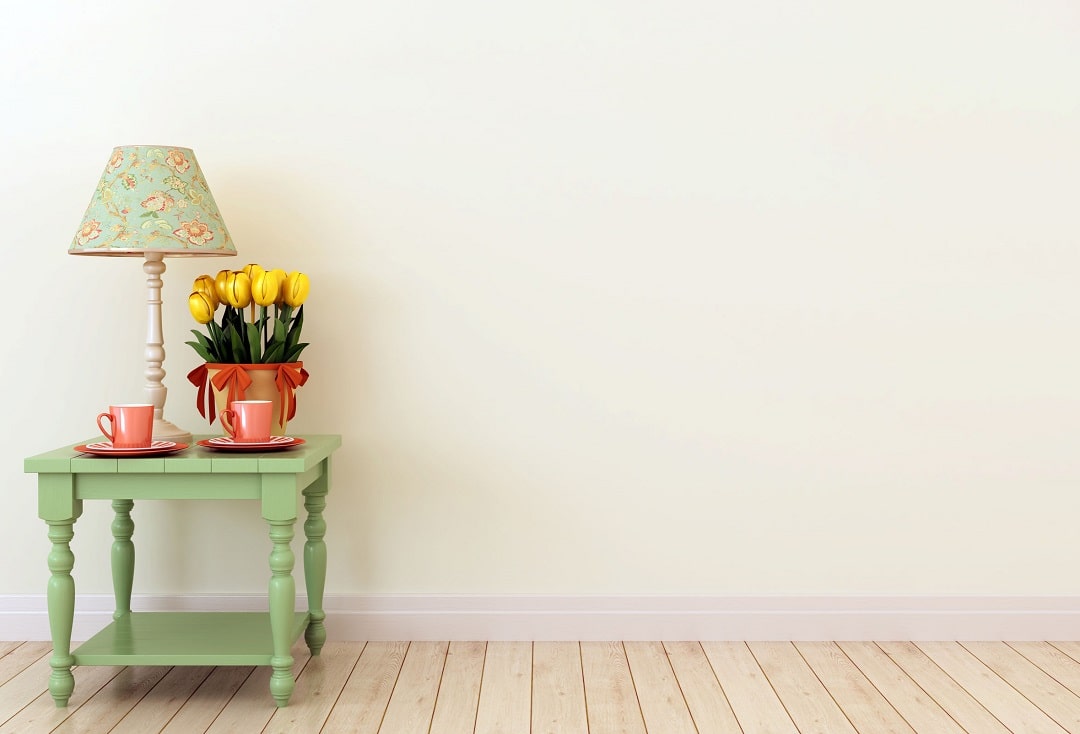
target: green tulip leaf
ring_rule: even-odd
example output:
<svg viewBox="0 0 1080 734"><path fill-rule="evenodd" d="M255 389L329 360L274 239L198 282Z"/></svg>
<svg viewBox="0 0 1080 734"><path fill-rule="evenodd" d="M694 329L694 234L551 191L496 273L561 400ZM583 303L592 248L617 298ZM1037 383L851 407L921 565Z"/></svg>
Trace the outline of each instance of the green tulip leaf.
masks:
<svg viewBox="0 0 1080 734"><path fill-rule="evenodd" d="M202 344L192 341L186 342L186 344L191 346L197 353L201 357L208 363L212 363L216 361Z"/></svg>
<svg viewBox="0 0 1080 734"><path fill-rule="evenodd" d="M212 321L207 324L209 328L211 339L215 348L214 350L221 362L226 362L225 356L229 350L229 342L224 333L221 326Z"/></svg>
<svg viewBox="0 0 1080 734"><path fill-rule="evenodd" d="M203 346L210 346L210 340L200 331L193 329L190 331Z"/></svg>
<svg viewBox="0 0 1080 734"><path fill-rule="evenodd" d="M310 343L299 343L291 348L286 355L285 362L289 363L297 361L301 353Z"/></svg>
<svg viewBox="0 0 1080 734"><path fill-rule="evenodd" d="M268 348L264 356L264 362L268 364L278 363L282 361L282 356L284 353L284 344L281 342L272 342Z"/></svg>
<svg viewBox="0 0 1080 734"><path fill-rule="evenodd" d="M286 331L284 322L279 319L274 319L273 336L274 340L283 343L286 341Z"/></svg>
<svg viewBox="0 0 1080 734"><path fill-rule="evenodd" d="M195 336L199 344L202 349L196 349L196 351L210 362L217 362L215 356L217 351L214 344L207 336L196 330L190 330Z"/></svg>
<svg viewBox="0 0 1080 734"><path fill-rule="evenodd" d="M247 340L250 353L249 355L251 363L257 363L261 362L261 334L258 325L254 323L247 323Z"/></svg>
<svg viewBox="0 0 1080 734"><path fill-rule="evenodd" d="M230 363L245 363L247 360L243 357L245 356L244 343L239 333L234 324L230 324L226 331L228 335L230 344L232 351Z"/></svg>
<svg viewBox="0 0 1080 734"><path fill-rule="evenodd" d="M286 350L292 349L299 341L304 319L303 304L299 308L290 328L286 340Z"/></svg>

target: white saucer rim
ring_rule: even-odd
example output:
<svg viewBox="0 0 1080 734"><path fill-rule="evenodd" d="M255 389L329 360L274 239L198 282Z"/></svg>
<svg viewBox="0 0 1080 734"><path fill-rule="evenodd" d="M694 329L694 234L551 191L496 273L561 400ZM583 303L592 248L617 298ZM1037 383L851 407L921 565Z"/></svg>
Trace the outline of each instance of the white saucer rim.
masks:
<svg viewBox="0 0 1080 734"><path fill-rule="evenodd" d="M95 451L106 451L116 453L141 452L150 451L164 451L180 444L174 441L170 441L154 440L150 446L126 448L119 448L112 446L112 442L106 441L101 441L85 444L85 448Z"/></svg>
<svg viewBox="0 0 1080 734"><path fill-rule="evenodd" d="M262 442L240 442L229 436L218 436L206 440L207 442L215 446L244 447L271 447L295 443L299 439L289 436L272 436L269 441Z"/></svg>

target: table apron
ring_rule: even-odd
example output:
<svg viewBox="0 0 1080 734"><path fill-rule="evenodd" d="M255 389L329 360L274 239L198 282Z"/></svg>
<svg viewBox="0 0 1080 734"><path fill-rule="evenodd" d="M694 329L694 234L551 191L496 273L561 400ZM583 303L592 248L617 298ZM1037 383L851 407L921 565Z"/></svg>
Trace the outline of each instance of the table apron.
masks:
<svg viewBox="0 0 1080 734"><path fill-rule="evenodd" d="M158 473L136 474L80 474L72 474L75 499L194 499L260 499L262 495L262 478L270 475L230 473L217 475L212 473L198 474L166 474ZM309 470L295 475L296 491L300 492L324 475L324 461Z"/></svg>

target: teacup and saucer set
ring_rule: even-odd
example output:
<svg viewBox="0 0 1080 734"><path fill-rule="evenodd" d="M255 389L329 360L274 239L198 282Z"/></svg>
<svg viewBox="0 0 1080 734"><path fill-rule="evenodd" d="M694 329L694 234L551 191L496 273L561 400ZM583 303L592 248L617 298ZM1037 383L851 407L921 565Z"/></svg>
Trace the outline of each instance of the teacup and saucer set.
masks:
<svg viewBox="0 0 1080 734"><path fill-rule="evenodd" d="M243 400L230 402L228 409L222 411L220 417L222 425L228 435L201 440L196 443L203 447L222 451L261 452L288 449L301 445L306 442L301 438L271 435L272 415L272 402L267 400Z"/></svg>
<svg viewBox="0 0 1080 734"><path fill-rule="evenodd" d="M188 448L188 444L170 441L156 440L152 439L155 406L151 404L120 404L110 406L109 411L98 415L97 424L100 431L108 440L76 446L74 450L92 455L116 458L145 457L171 454ZM103 423L107 418L111 430L107 430Z"/></svg>

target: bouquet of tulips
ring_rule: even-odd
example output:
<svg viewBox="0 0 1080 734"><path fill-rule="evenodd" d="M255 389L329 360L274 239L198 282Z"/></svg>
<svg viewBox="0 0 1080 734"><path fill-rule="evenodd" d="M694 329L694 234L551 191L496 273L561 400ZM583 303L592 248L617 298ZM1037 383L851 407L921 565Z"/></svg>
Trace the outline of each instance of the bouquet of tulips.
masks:
<svg viewBox="0 0 1080 734"><path fill-rule="evenodd" d="M250 264L238 271L221 270L216 277L201 275L195 280L189 299L189 310L197 322L207 326L207 334L192 329L197 341L186 342L208 363L237 364L295 363L307 344L300 341L304 318L303 304L310 292L310 281L305 274L295 271L287 274L281 269L266 270L256 264ZM224 306L219 321L214 320L219 306Z"/></svg>

